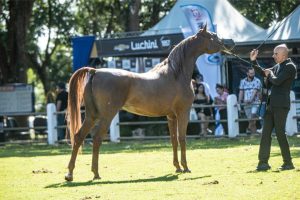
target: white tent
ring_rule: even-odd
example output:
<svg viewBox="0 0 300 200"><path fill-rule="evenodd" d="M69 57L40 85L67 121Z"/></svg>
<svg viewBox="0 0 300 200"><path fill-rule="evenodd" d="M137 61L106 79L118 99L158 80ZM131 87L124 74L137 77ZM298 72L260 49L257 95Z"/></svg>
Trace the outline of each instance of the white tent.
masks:
<svg viewBox="0 0 300 200"><path fill-rule="evenodd" d="M177 2L167 15L159 22L156 25L146 32L146 34L153 34L153 32L160 34L165 34L182 32L182 30L190 30L190 25L182 9L183 6L191 5L195 5L203 7L207 10L210 15L212 22L216 27L218 36L222 38L230 39L234 39L235 42L241 42L248 41L249 38L252 38L260 33L265 30L251 22L244 17L226 0L178 0Z"/></svg>
<svg viewBox="0 0 300 200"><path fill-rule="evenodd" d="M248 44L256 42L259 43L263 41L275 30L276 30L274 34L269 38L267 39L266 43L279 43L286 42L291 43L296 42L300 42L300 6L298 6L295 10L282 20L270 27L266 30L262 31L261 33L255 36L255 35L246 42L243 44Z"/></svg>

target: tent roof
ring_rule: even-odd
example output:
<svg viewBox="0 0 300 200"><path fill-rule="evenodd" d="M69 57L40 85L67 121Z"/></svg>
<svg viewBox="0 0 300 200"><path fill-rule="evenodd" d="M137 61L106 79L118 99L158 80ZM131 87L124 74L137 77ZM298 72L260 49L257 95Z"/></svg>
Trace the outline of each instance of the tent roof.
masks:
<svg viewBox="0 0 300 200"><path fill-rule="evenodd" d="M263 31L259 34L251 38L250 37L248 41L243 43L244 44L259 43L263 41L275 30L276 30L271 37L267 39L266 43L275 43L290 42L288 43L300 42L300 4L295 10L282 20Z"/></svg>
<svg viewBox="0 0 300 200"><path fill-rule="evenodd" d="M167 15L159 22L147 32L150 34L154 31L163 34L176 33L181 32L185 29L191 29L185 15L180 6L193 5L198 5L203 7L207 9L211 17L212 21L217 27L217 33L221 38L232 39L236 42L242 42L247 41L260 33L265 30L251 22L243 16L226 0L178 0L177 2Z"/></svg>

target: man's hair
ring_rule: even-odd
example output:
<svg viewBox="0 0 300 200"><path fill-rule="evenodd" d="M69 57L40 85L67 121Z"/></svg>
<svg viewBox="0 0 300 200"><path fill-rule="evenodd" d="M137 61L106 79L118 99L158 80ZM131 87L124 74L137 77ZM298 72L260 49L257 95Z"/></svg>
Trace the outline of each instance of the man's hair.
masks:
<svg viewBox="0 0 300 200"><path fill-rule="evenodd" d="M248 67L247 70L248 73L250 70L254 70L254 68L252 67Z"/></svg>
<svg viewBox="0 0 300 200"><path fill-rule="evenodd" d="M58 88L62 89L66 89L65 83L59 82L57 85Z"/></svg>
<svg viewBox="0 0 300 200"><path fill-rule="evenodd" d="M283 47L288 49L287 45L284 43L276 46L277 47Z"/></svg>

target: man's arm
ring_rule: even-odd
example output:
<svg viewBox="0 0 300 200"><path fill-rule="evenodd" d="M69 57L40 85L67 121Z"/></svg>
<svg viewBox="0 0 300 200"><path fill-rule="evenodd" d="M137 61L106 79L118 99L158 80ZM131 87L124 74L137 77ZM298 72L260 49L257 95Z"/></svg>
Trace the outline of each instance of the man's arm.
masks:
<svg viewBox="0 0 300 200"><path fill-rule="evenodd" d="M254 89L253 94L250 100L250 103L253 103L255 101L256 97L258 94L258 90L256 89Z"/></svg>
<svg viewBox="0 0 300 200"><path fill-rule="evenodd" d="M267 70L265 71L269 71L267 76L268 80L269 81L274 85L279 85L283 83L284 81L293 77L295 77L296 70L295 66L291 65L286 65L280 74L276 77L272 71L271 70Z"/></svg>
<svg viewBox="0 0 300 200"><path fill-rule="evenodd" d="M238 102L241 103L243 102L244 92L241 88L239 92L239 97Z"/></svg>
<svg viewBox="0 0 300 200"><path fill-rule="evenodd" d="M62 103L61 99L60 101L59 99L56 104L56 110L57 112L60 111Z"/></svg>
<svg viewBox="0 0 300 200"><path fill-rule="evenodd" d="M253 67L255 71L255 73L259 74L259 75L263 77L267 76L265 74L265 70L261 67L260 66L257 61L258 50L255 49L251 51L250 54L251 67Z"/></svg>

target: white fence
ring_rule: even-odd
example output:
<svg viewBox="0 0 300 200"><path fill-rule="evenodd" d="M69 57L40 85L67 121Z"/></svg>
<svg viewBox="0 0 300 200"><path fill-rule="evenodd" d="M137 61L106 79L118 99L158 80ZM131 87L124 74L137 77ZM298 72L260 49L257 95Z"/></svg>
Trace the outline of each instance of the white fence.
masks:
<svg viewBox="0 0 300 200"><path fill-rule="evenodd" d="M248 121L248 119L239 119L239 113L237 99L236 95L229 95L227 99L227 116L228 116L227 120L219 120L222 122L228 122L228 137L233 138L239 136L240 132L239 122L244 121ZM47 131L48 135L47 139L48 143L52 145L57 143L57 128L65 128L61 126L57 126L57 115L62 112L58 113L57 114L55 104L47 104ZM119 122L119 113L114 118L111 124L110 129L110 133L109 137L110 141L115 142L119 142L122 138L120 135L120 126L133 125L158 124L167 124L167 121L156 121L134 122ZM295 95L292 91L290 95L291 99L291 108L287 117L286 127L286 131L287 135L291 136L298 133L297 123L297 119L300 118L297 114L297 102L295 99ZM16 130L31 129L27 127L9 128L4 128L0 126L0 133L6 130ZM191 123L199 123L204 122L203 120L190 120ZM204 120L207 122L214 122L217 120ZM36 113L31 113L32 116L36 115ZM260 118L255 119L260 121ZM44 128L42 127L36 127L39 128Z"/></svg>

